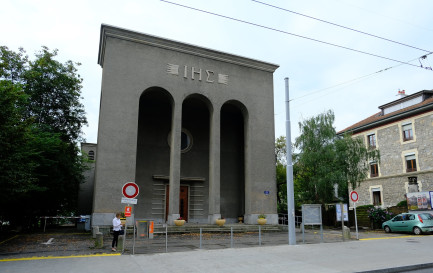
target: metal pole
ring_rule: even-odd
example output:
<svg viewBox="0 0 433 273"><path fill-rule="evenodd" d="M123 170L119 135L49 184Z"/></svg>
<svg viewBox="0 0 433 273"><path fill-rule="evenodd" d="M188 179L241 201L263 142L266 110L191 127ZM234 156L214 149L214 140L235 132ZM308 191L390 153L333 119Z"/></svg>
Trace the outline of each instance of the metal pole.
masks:
<svg viewBox="0 0 433 273"><path fill-rule="evenodd" d="M168 251L168 227L167 226L169 225L166 224L166 241L165 239L166 247L166 254Z"/></svg>
<svg viewBox="0 0 433 273"><path fill-rule="evenodd" d="M125 221L124 232L123 239L122 254L123 254L125 250L126 232L127 234L127 219L125 216ZM122 236L121 234L120 236Z"/></svg>
<svg viewBox="0 0 433 273"><path fill-rule="evenodd" d="M356 202L354 202L354 206L355 220L356 234L357 241L359 239L358 230L357 221L356 206Z"/></svg>
<svg viewBox="0 0 433 273"><path fill-rule="evenodd" d="M321 242L323 243L324 242L323 231L323 226L321 223L320 227L321 237Z"/></svg>
<svg viewBox="0 0 433 273"><path fill-rule="evenodd" d="M136 232L136 221L134 225L133 238L133 256L135 253L135 246Z"/></svg>
<svg viewBox="0 0 433 273"><path fill-rule="evenodd" d="M295 222L295 217L294 194L293 172L292 153L291 130L290 116L289 91L289 78L285 77L285 94L286 116L286 156L287 166L286 170L287 188L287 195L288 217L288 237L289 245L296 245Z"/></svg>
<svg viewBox="0 0 433 273"><path fill-rule="evenodd" d="M261 246L261 227L259 224L259 246Z"/></svg>
<svg viewBox="0 0 433 273"><path fill-rule="evenodd" d="M233 248L233 227L231 227L231 248Z"/></svg>
<svg viewBox="0 0 433 273"><path fill-rule="evenodd" d="M198 248L202 249L202 228L200 228L200 247Z"/></svg>
<svg viewBox="0 0 433 273"><path fill-rule="evenodd" d="M345 241L344 234L344 207L343 203L340 203L341 217L342 229L342 233L343 241Z"/></svg>

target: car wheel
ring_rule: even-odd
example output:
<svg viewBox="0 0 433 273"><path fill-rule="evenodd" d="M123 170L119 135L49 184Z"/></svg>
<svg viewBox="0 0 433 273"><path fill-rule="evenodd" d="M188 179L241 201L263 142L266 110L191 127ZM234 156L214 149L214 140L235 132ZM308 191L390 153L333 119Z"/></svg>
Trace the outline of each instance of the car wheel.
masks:
<svg viewBox="0 0 433 273"><path fill-rule="evenodd" d="M422 234L422 230L418 227L414 227L413 230L413 231L415 235L419 235Z"/></svg>
<svg viewBox="0 0 433 273"><path fill-rule="evenodd" d="M384 229L385 232L387 233L391 233L391 230L389 226L385 226Z"/></svg>

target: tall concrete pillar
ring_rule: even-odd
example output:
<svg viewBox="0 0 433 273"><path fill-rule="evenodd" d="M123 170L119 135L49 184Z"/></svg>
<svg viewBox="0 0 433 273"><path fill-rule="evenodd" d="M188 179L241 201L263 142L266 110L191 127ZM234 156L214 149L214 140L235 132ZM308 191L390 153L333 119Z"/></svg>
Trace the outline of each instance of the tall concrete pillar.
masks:
<svg viewBox="0 0 433 273"><path fill-rule="evenodd" d="M169 186L169 201L168 216L167 220L169 225L174 225L174 220L180 217L179 210L180 183L181 152L181 139L182 117L182 103L178 103L174 102L173 104L172 119L170 147L170 163Z"/></svg>
<svg viewBox="0 0 433 273"><path fill-rule="evenodd" d="M220 209L220 111L215 111L215 109L211 115L210 125L209 158L209 215L208 220L209 224L214 224L216 219L221 218Z"/></svg>

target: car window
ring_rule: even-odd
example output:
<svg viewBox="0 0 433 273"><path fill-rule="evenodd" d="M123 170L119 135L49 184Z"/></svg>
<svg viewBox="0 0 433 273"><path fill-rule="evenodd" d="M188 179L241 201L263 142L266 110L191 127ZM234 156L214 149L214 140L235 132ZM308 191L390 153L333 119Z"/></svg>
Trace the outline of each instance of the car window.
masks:
<svg viewBox="0 0 433 273"><path fill-rule="evenodd" d="M406 219L409 220L415 220L415 215L411 214L407 214L409 215L406 215Z"/></svg>
<svg viewBox="0 0 433 273"><path fill-rule="evenodd" d="M422 213L424 214L420 214L421 219L426 220L433 220L433 216L431 214L427 213Z"/></svg>
<svg viewBox="0 0 433 273"><path fill-rule="evenodd" d="M392 220L397 221L403 221L403 217L400 215L399 215L393 218L395 219Z"/></svg>

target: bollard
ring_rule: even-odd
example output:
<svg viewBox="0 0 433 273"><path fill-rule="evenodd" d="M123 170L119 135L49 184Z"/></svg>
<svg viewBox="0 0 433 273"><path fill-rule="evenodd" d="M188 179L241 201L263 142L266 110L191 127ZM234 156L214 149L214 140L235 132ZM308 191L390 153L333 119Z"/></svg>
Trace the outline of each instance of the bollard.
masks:
<svg viewBox="0 0 433 273"><path fill-rule="evenodd" d="M103 246L103 234L100 232L98 232L96 233L95 248L102 248Z"/></svg>
<svg viewBox="0 0 433 273"><path fill-rule="evenodd" d="M92 229L92 238L95 239L96 237L96 235L99 231L99 226L93 226Z"/></svg>
<svg viewBox="0 0 433 273"><path fill-rule="evenodd" d="M122 252L124 251L123 247L124 249L124 245L125 235L119 235L118 239L117 250L118 252Z"/></svg>
<svg viewBox="0 0 433 273"><path fill-rule="evenodd" d="M344 226L343 229L343 234L344 238L343 239L351 240L349 239L351 239L350 228L349 228L346 226Z"/></svg>

